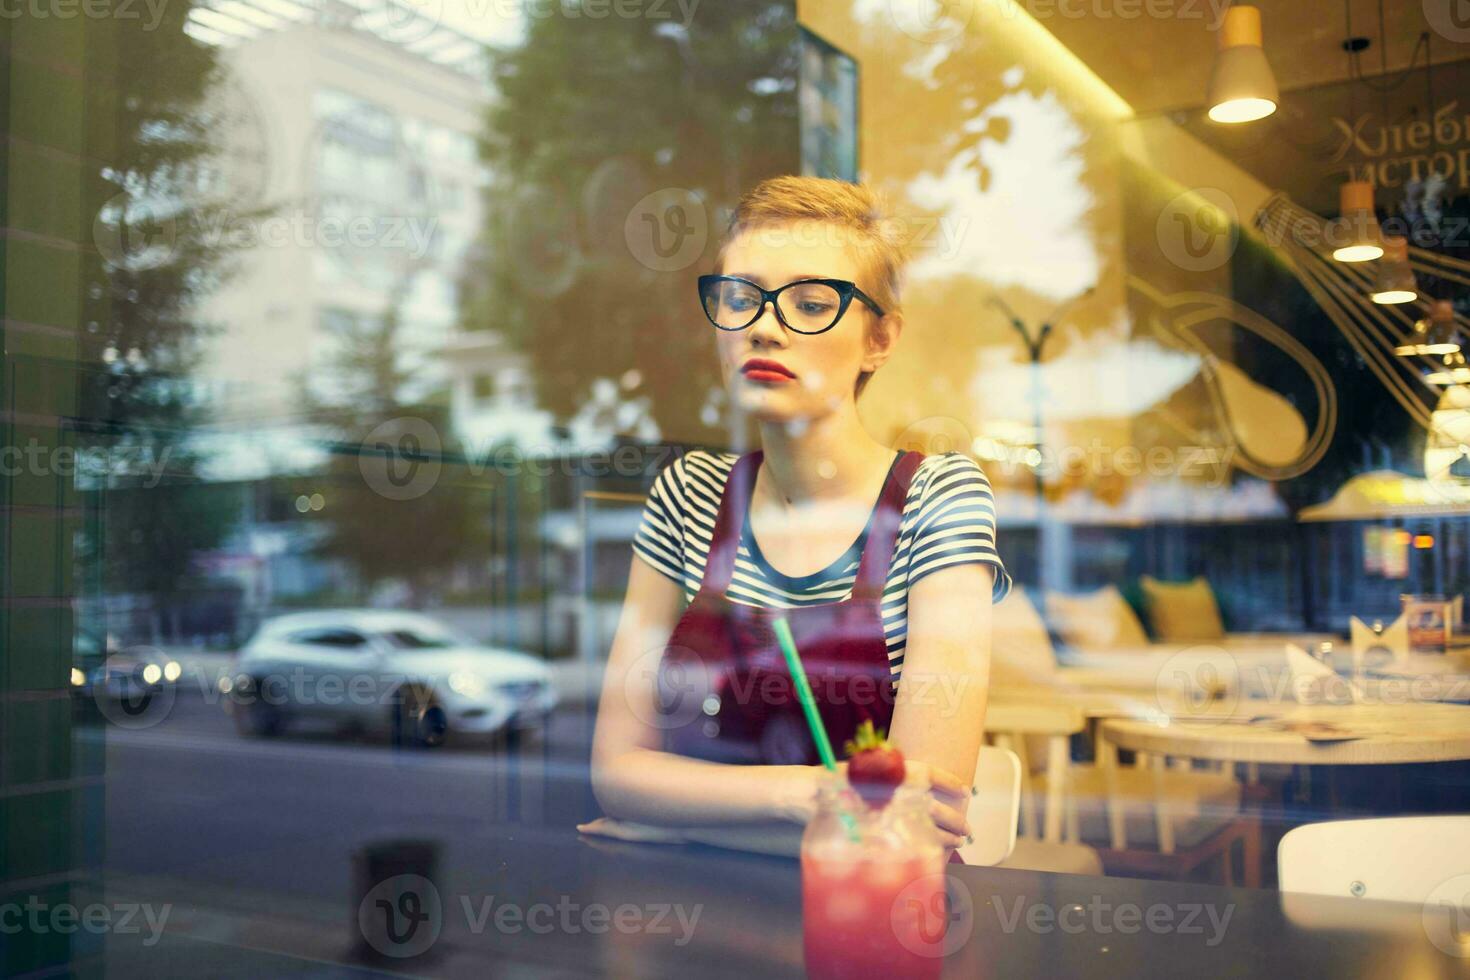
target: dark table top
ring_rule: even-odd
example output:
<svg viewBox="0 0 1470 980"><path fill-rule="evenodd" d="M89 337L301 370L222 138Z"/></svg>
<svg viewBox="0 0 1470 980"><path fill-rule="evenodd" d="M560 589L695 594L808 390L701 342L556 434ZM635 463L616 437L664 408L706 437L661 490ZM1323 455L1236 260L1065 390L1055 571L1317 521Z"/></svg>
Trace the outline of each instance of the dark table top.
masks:
<svg viewBox="0 0 1470 980"><path fill-rule="evenodd" d="M624 843L547 829L479 842L498 871L473 879L443 861L436 877L437 911L420 936L433 936L422 958L367 961L353 951L360 941L345 895L340 916L295 930L304 938L292 941L288 930L255 929L243 940L199 912L192 921L186 909L155 948L108 950L108 975L216 975L359 975L370 973L435 976L795 977L803 975L801 888L797 862L708 848ZM1342 898L1286 896L1274 891L971 867L951 866L951 919L944 977L1384 977L1397 978L1470 977L1470 929L1462 947L1449 946L1450 926L1437 909Z"/></svg>

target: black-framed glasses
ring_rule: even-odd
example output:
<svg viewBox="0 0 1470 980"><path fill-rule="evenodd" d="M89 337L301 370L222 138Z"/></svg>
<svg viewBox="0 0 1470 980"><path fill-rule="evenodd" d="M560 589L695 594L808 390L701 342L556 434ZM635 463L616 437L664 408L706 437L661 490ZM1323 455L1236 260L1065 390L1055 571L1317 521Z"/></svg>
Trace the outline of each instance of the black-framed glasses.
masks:
<svg viewBox="0 0 1470 980"><path fill-rule="evenodd" d="M698 284L702 307L711 323L719 329L733 331L747 328L760 317L768 301L772 304L781 323L789 329L802 334L818 334L830 329L842 318L853 298L857 298L881 318L884 311L851 281L836 279L807 279L794 281L770 291L746 279L721 275L704 275L699 277Z"/></svg>

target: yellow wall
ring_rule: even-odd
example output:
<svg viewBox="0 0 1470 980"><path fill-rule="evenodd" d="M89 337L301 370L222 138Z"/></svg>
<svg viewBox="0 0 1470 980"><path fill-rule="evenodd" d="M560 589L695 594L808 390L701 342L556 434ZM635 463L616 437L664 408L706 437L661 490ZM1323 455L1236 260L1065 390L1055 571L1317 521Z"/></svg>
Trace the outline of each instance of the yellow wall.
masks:
<svg viewBox="0 0 1470 980"><path fill-rule="evenodd" d="M907 327L900 352L874 379L860 405L876 436L894 441L938 448L995 435L1025 441L1031 422L1030 382L1022 343L989 298L998 294L1032 326L1092 284L1096 289L1066 314L1046 350L1044 445L1177 443L1181 429L1208 425L1207 400L1186 347L1157 343L1153 305L1128 287L1130 275L1163 295L1189 289L1229 294L1228 262L1197 269L1170 239L1170 208L1198 206L1197 188L1216 188L1246 225L1268 190L1164 118L1135 119L1129 106L1037 22L1007 0L949 7L969 13L968 22L923 22L908 5L866 0L798 0L800 22L856 59L860 67L860 162L862 179L884 190L912 223L916 261L905 297ZM1029 471L987 461L993 482L1025 485ZM1164 406L1167 424L1139 424Z"/></svg>

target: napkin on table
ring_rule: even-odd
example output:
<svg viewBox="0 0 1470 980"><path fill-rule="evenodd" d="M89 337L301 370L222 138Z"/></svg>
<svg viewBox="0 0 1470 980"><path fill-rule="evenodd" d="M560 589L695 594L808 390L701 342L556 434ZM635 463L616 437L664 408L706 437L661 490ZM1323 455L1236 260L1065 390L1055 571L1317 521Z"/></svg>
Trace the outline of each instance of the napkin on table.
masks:
<svg viewBox="0 0 1470 980"><path fill-rule="evenodd" d="M1294 697L1297 701L1305 703L1320 703L1327 700L1329 692L1336 688L1337 675L1330 666L1314 658L1298 645L1289 642L1286 646L1286 659ZM1347 687L1354 702L1361 700L1361 692L1355 683L1348 681Z"/></svg>
<svg viewBox="0 0 1470 980"><path fill-rule="evenodd" d="M1409 659L1409 643L1407 617L1402 615L1385 629L1380 636L1375 636L1373 630L1358 617L1351 617L1351 644L1355 666L1364 664L1367 653L1376 648L1386 649L1390 652L1394 663L1403 664Z"/></svg>

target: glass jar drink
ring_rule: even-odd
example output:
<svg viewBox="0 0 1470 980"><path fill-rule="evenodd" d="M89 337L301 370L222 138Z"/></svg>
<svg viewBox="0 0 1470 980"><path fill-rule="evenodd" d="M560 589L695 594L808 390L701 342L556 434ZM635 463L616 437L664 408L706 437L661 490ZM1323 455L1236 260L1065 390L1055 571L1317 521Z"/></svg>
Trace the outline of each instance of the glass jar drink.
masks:
<svg viewBox="0 0 1470 980"><path fill-rule="evenodd" d="M946 853L931 819L929 790L912 779L897 788L888 804L874 808L858 796L841 773L827 773L818 791L817 812L803 833L801 852L805 962L808 975L813 978L938 977L942 968L942 940L947 921L944 881Z"/></svg>

